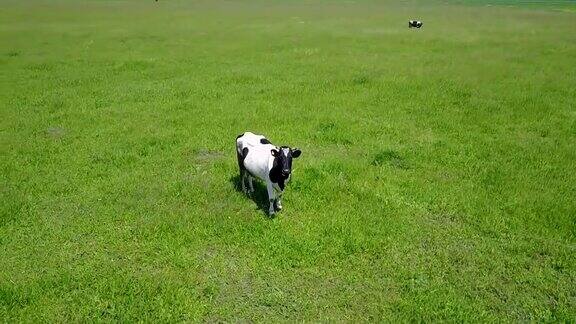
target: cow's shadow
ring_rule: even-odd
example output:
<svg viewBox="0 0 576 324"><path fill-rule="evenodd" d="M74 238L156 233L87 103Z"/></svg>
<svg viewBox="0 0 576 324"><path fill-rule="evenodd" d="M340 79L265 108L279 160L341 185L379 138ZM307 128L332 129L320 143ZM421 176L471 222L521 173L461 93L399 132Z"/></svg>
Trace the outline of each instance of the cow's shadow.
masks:
<svg viewBox="0 0 576 324"><path fill-rule="evenodd" d="M241 179L239 175L236 175L231 177L229 181L233 185L236 190L247 198L253 200L257 207L257 209L261 210L266 216L270 218L275 217L268 214L269 206L268 194L265 185L256 179L253 179L254 192L249 194L245 194L242 190L241 185Z"/></svg>

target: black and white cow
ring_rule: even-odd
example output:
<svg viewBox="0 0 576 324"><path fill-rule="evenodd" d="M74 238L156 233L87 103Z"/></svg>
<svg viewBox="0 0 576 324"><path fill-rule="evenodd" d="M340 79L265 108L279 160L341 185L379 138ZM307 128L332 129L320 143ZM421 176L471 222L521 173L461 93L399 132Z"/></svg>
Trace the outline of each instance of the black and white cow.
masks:
<svg viewBox="0 0 576 324"><path fill-rule="evenodd" d="M421 21L415 20L409 20L409 28L413 28L413 27L417 28L421 28L423 24Z"/></svg>
<svg viewBox="0 0 576 324"><path fill-rule="evenodd" d="M282 209L281 199L286 185L290 178L292 170L292 158L298 158L301 154L301 150L284 146L277 147L269 142L264 136L254 134L249 131L237 137L236 142L237 155L240 172L242 190L246 193L251 193L254 191L253 184L253 178L258 178L262 180L266 183L269 201L269 214L272 215L277 211ZM248 183L248 189L246 186L246 180Z"/></svg>

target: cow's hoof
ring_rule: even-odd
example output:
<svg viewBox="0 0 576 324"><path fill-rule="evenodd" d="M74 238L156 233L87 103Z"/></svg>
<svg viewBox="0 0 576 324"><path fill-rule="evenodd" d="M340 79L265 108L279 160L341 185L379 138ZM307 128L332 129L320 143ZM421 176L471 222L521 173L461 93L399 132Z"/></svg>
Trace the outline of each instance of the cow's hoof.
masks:
<svg viewBox="0 0 576 324"><path fill-rule="evenodd" d="M280 202L278 201L274 201L273 208L274 206L275 211L280 211L282 210L282 206Z"/></svg>

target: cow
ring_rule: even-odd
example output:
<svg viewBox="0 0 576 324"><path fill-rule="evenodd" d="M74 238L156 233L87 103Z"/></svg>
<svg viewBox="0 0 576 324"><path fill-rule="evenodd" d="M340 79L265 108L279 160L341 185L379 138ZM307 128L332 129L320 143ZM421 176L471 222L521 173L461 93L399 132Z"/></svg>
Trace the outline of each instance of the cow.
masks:
<svg viewBox="0 0 576 324"><path fill-rule="evenodd" d="M257 178L265 182L267 189L269 204L269 214L274 215L276 211L280 211L282 207L281 199L286 185L290 179L292 171L292 160L299 157L302 154L300 149L287 146L275 146L267 139L262 135L257 135L250 132L246 132L236 137L236 147L242 192L249 194L254 192L253 183L253 178ZM245 186L248 181L248 188Z"/></svg>
<svg viewBox="0 0 576 324"><path fill-rule="evenodd" d="M417 28L421 28L423 24L421 21L415 20L409 20L409 25L408 23L409 28L413 28L413 27Z"/></svg>

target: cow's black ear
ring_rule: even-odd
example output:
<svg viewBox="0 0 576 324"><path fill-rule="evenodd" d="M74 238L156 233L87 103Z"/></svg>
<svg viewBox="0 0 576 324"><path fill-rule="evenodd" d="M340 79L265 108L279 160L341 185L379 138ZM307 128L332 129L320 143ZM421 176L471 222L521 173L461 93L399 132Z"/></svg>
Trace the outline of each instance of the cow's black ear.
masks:
<svg viewBox="0 0 576 324"><path fill-rule="evenodd" d="M298 158L301 154L301 150L297 148L293 148L295 149L292 149L292 154L291 154L293 158Z"/></svg>
<svg viewBox="0 0 576 324"><path fill-rule="evenodd" d="M279 155L279 151L275 149L271 149L271 152L272 156L276 157L277 156Z"/></svg>

